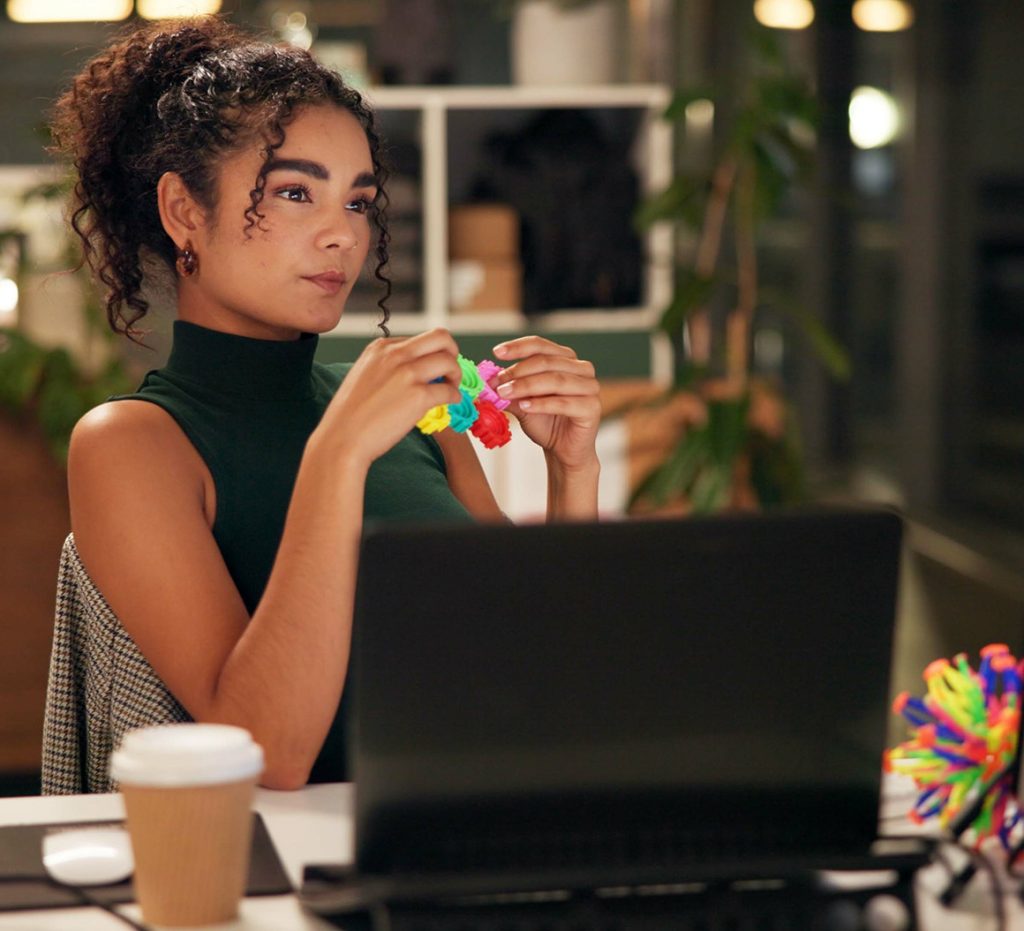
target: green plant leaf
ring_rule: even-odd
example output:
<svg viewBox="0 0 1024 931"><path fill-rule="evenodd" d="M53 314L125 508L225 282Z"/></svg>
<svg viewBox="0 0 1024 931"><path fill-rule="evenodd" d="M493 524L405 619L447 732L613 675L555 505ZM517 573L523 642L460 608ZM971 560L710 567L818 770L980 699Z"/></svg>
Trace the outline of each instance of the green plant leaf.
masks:
<svg viewBox="0 0 1024 931"><path fill-rule="evenodd" d="M755 22L748 33L748 42L757 59L763 68L776 68L784 66L784 58L781 45L776 32Z"/></svg>
<svg viewBox="0 0 1024 931"><path fill-rule="evenodd" d="M764 303L774 308L797 324L820 361L832 377L838 381L848 381L852 372L852 365L848 352L819 319L813 315L805 308L773 289L762 288L761 292Z"/></svg>
<svg viewBox="0 0 1024 931"><path fill-rule="evenodd" d="M703 277L690 268L677 269L674 293L670 303L663 313L659 323L659 328L671 338L678 334L691 313L707 304L717 284L715 277Z"/></svg>
<svg viewBox="0 0 1024 931"><path fill-rule="evenodd" d="M794 118L812 122L817 119L817 105L814 96L804 79L792 75L773 75L760 78L756 86L756 93L758 100L758 109L763 115L765 123L773 123L777 125L785 125L787 121Z"/></svg>
<svg viewBox="0 0 1024 931"><path fill-rule="evenodd" d="M787 417L787 432L781 439L767 437L758 431L751 430L749 447L751 470L751 482L762 508L798 503L805 499L805 485L802 462L802 453L795 427L795 418Z"/></svg>
<svg viewBox="0 0 1024 931"><path fill-rule="evenodd" d="M699 473L709 460L708 434L705 426L697 426L687 429L669 456L646 475L633 492L629 500L630 508L641 501L647 501L656 507L661 506L675 497L687 494Z"/></svg>
<svg viewBox="0 0 1024 931"><path fill-rule="evenodd" d="M708 403L708 417L707 426L711 456L717 466L731 471L740 452L746 444L748 429L747 415L749 408L749 396L745 395L737 400L716 400Z"/></svg>
<svg viewBox="0 0 1024 931"><path fill-rule="evenodd" d="M722 510L729 502L732 480L732 472L715 463L704 470L697 477L694 483L689 496L691 507L694 513L701 514L711 513Z"/></svg>
<svg viewBox="0 0 1024 931"><path fill-rule="evenodd" d="M46 353L16 330L4 328L0 332L0 403L10 408L23 409L36 394L45 369Z"/></svg>
<svg viewBox="0 0 1024 931"><path fill-rule="evenodd" d="M701 224L708 191L707 180L695 176L679 173L668 187L641 202L634 214L633 224L641 232L658 221L672 220L683 223L693 229L698 229Z"/></svg>

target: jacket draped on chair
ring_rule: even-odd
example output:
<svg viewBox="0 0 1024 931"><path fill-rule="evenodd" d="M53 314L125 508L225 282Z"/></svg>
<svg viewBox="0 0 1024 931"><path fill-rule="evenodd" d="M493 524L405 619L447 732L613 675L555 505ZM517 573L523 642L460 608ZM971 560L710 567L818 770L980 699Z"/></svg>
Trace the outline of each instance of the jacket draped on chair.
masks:
<svg viewBox="0 0 1024 931"><path fill-rule="evenodd" d="M59 569L54 630L43 732L42 789L43 795L114 791L116 786L109 776L109 757L127 731L138 727L192 720L150 666L88 574L78 554L73 535L69 534L63 547Z"/></svg>

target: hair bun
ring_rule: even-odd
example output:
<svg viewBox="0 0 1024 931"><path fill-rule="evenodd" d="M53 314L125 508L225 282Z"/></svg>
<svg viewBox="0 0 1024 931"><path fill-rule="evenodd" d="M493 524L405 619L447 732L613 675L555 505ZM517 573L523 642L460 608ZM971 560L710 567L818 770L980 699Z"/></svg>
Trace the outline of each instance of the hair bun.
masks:
<svg viewBox="0 0 1024 931"><path fill-rule="evenodd" d="M157 24L132 35L132 39L146 39L144 67L164 86L176 77L182 79L188 75L197 63L212 52L237 45L244 34L234 27L217 18L211 17L202 17Z"/></svg>

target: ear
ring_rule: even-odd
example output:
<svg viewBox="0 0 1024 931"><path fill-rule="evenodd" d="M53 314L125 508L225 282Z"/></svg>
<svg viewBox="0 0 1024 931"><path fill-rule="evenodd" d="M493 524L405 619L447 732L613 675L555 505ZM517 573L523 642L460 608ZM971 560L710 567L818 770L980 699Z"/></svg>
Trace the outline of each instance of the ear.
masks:
<svg viewBox="0 0 1024 931"><path fill-rule="evenodd" d="M198 230L205 225L205 211L191 193L181 177L176 172L165 172L158 181L157 190L158 207L163 228L179 249L183 248L187 241L195 237Z"/></svg>

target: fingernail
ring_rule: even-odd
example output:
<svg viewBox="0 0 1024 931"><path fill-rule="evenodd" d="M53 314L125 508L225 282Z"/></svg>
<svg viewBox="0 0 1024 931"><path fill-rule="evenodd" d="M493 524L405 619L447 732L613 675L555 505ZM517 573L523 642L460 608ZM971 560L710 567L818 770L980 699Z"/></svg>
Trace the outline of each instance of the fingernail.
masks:
<svg viewBox="0 0 1024 931"><path fill-rule="evenodd" d="M508 397L512 394L514 387L512 382L508 382L497 386L497 393L503 397Z"/></svg>
<svg viewBox="0 0 1024 931"><path fill-rule="evenodd" d="M508 350L505 344L497 344L492 350L495 355L502 357L506 355Z"/></svg>
<svg viewBox="0 0 1024 931"><path fill-rule="evenodd" d="M531 406L532 402L528 400L524 400L519 403L519 407L524 410L528 410Z"/></svg>

